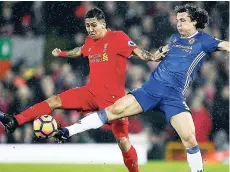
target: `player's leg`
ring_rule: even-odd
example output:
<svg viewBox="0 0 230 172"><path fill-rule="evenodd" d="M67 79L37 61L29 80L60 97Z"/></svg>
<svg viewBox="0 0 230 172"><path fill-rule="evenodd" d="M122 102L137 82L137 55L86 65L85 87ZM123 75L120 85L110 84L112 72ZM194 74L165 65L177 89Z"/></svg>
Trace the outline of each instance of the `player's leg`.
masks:
<svg viewBox="0 0 230 172"><path fill-rule="evenodd" d="M34 119L39 116L46 114L50 114L53 110L60 107L61 105L60 98L56 95L54 95L52 96L46 100L36 104L30 107L24 111L17 115L15 117L19 125L21 125Z"/></svg>
<svg viewBox="0 0 230 172"><path fill-rule="evenodd" d="M61 128L55 136L57 138L64 141L65 140L69 137L76 134L92 129L96 129L99 128L108 122L107 117L105 110L102 110L92 113L80 120L76 123L70 126L63 128ZM119 107L124 109L124 112L126 107L130 110L129 114L134 115L133 112L137 114L141 112L142 112L142 110L141 106L138 108L137 102L134 101L136 101L134 97L131 95L127 95L122 98L118 100L112 105L111 104L110 109L114 111L114 113L116 113L116 109L119 104ZM117 119L124 117L119 115L118 113ZM116 104L115 108L113 110L112 106L114 106ZM120 109L119 108L119 113L120 111ZM131 103L136 103L134 104Z"/></svg>
<svg viewBox="0 0 230 172"><path fill-rule="evenodd" d="M0 121L5 127L7 131L8 129L11 133L12 132L16 129L16 127L32 120L39 116L46 114L50 114L54 109L61 108L71 108L75 107L77 109L82 107L85 108L87 107L83 105L84 99L88 94L87 88L83 87L80 88L77 88L66 91L58 95L54 95L49 98L46 100L36 104L27 109L14 117L6 114L0 113Z"/></svg>
<svg viewBox="0 0 230 172"><path fill-rule="evenodd" d="M187 160L191 169L192 172L202 172L203 170L203 166L202 159L200 151L198 144L196 140L195 133L195 128L193 120L191 115L190 112L183 112L176 115L172 116L171 121L170 119L171 124L177 132L181 139L186 149L187 153Z"/></svg>
<svg viewBox="0 0 230 172"><path fill-rule="evenodd" d="M0 121L3 125L8 133L12 133L17 127L25 123L34 119L39 116L44 115L42 114L47 114L51 113L53 109L52 108L55 108L54 105L51 107L47 101L43 101L41 102L36 104L30 107L24 111L19 114L14 116L0 112ZM58 105L58 101L57 96L52 96L49 100L49 101L53 100L54 104Z"/></svg>
<svg viewBox="0 0 230 172"><path fill-rule="evenodd" d="M98 110L98 108L95 101L93 96L91 92L89 91L88 86L83 86L85 87L76 88L67 91L60 94L59 93L59 97L61 102L61 108L64 109L73 109L78 111L82 113L82 114L86 114L88 112L95 111L93 110ZM60 128L60 129L55 137L61 140L62 137L64 140L71 136L75 134L75 129L76 131L78 126L75 124L63 128Z"/></svg>
<svg viewBox="0 0 230 172"><path fill-rule="evenodd" d="M122 155L123 157L124 163L130 172L137 172L139 171L138 164L138 159L136 151L134 147L132 146L128 137L128 118L123 118L123 119L112 121L111 125L113 134L116 139L117 142L121 151L122 151Z"/></svg>
<svg viewBox="0 0 230 172"><path fill-rule="evenodd" d="M107 115L107 121L112 121L118 119L120 119L126 117L132 116L143 112L143 110L140 104L134 96L135 95L129 94L116 101L113 105L107 107L105 110L105 112ZM103 115L103 112L100 113L102 113L101 116Z"/></svg>
<svg viewBox="0 0 230 172"><path fill-rule="evenodd" d="M189 109L183 98L183 95L180 94L175 91L172 90L166 97L167 97L167 99L163 99L160 103L160 108L165 112L167 120L169 121L180 137L182 142L186 149L187 153L187 160L192 171L193 172L202 172L203 170L202 158L201 155L198 144L196 140L195 133L195 128L191 114Z"/></svg>
<svg viewBox="0 0 230 172"><path fill-rule="evenodd" d="M116 115L118 116L114 119L119 119L125 117L125 116L129 116L141 113L143 111L141 107L132 95L127 95L122 98L118 100L112 105L110 107L108 111L109 111L109 114L112 114L110 119L109 121L108 118L106 111L104 109L99 111L94 112L88 115L71 126L63 128L64 130L66 129L71 130L71 134L70 135L78 134L87 130L100 128L100 127L109 122L113 120L110 120L115 117L113 116ZM122 107L123 111L127 112L128 115L117 113L120 112L120 111ZM119 110L118 112L116 108L119 106ZM63 132L59 134L62 135L65 131L61 131ZM112 109L112 113L110 112ZM112 107L115 106L115 108ZM126 110L129 109L129 111Z"/></svg>
<svg viewBox="0 0 230 172"><path fill-rule="evenodd" d="M63 92L58 95L60 100L61 105L60 108L65 109L73 109L82 112L88 112L98 108L95 105L94 99L91 93L88 88L88 86L84 86L82 87L76 88Z"/></svg>
<svg viewBox="0 0 230 172"><path fill-rule="evenodd" d="M144 88L140 88L123 97L118 100L112 105L108 107L107 108L93 113L80 120L79 122L75 124L75 134L91 129L96 129L109 122L113 120L119 119L130 116L136 115L151 109L152 108L156 106L160 99L160 97L151 96L145 92Z"/></svg>

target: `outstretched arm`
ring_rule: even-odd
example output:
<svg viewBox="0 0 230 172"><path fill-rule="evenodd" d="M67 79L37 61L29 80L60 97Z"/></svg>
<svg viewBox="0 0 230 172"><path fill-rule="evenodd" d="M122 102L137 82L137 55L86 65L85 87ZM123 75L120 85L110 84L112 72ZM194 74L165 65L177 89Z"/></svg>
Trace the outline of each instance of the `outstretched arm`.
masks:
<svg viewBox="0 0 230 172"><path fill-rule="evenodd" d="M227 41L223 41L219 43L218 46L218 50L225 51L226 51L230 52L230 42Z"/></svg>
<svg viewBox="0 0 230 172"><path fill-rule="evenodd" d="M140 57L142 60L151 61L155 61L157 62L162 60L167 54L169 50L168 45L161 47L153 54L141 48L139 48L139 47L133 50L132 55L136 55Z"/></svg>
<svg viewBox="0 0 230 172"><path fill-rule="evenodd" d="M75 48L73 50L67 51L61 51L60 49L56 48L52 51L52 55L56 57L58 56L61 57L68 57L72 58L81 57L82 55L81 48L79 47Z"/></svg>

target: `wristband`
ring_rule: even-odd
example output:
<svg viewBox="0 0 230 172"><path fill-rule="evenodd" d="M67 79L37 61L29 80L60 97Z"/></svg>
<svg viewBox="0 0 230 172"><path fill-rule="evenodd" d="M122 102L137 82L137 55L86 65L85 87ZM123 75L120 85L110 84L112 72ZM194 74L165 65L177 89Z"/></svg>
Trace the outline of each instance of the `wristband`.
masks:
<svg viewBox="0 0 230 172"><path fill-rule="evenodd" d="M61 52L59 53L59 57L66 57L66 51Z"/></svg>

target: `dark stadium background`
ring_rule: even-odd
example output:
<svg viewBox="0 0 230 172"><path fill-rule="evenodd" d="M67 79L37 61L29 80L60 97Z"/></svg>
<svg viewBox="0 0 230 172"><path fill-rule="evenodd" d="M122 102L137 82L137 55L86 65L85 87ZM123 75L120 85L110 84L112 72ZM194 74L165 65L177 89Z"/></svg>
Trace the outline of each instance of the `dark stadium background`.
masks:
<svg viewBox="0 0 230 172"><path fill-rule="evenodd" d="M69 50L75 47L83 45L86 34L84 23L84 16L88 10L95 6L100 8L105 12L108 28L115 30L122 30L131 37L133 41L141 47L153 52L160 46L166 44L169 38L176 30L175 25L175 15L172 10L177 5L189 2L130 2L115 2L111 1L103 2L39 2L8 2L0 2L0 77L0 110L12 114L16 114L24 110L28 107L45 99L54 94L86 84L89 71L87 58L75 59L60 59L52 57L51 52L55 47L64 50ZM209 56L196 77L186 96L188 104L191 109L196 127L197 140L201 143L211 143L217 152L229 150L229 59L227 53L216 52ZM148 159L166 159L167 142L178 141L178 137L166 121L163 114L157 110L130 118L130 133L137 136L147 135L148 153ZM229 40L229 1L203 2L192 2L207 10L210 16L210 22L205 31L220 39ZM136 58L131 58L128 62L126 87L127 91L134 89L142 85L158 64L151 61L147 63ZM71 141L76 144L81 143L111 143L116 142L107 126L97 130L86 132L73 137ZM0 127L0 143L33 143L31 122L19 128L12 136L7 136ZM75 111L54 110L53 115L64 126L72 124L82 117ZM54 142L51 140L43 142Z"/></svg>

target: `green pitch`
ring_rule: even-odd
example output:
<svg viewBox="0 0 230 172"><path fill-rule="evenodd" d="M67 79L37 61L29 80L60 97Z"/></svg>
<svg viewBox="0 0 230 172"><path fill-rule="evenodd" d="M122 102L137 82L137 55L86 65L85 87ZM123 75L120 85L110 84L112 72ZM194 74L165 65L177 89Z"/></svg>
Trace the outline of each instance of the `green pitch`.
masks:
<svg viewBox="0 0 230 172"><path fill-rule="evenodd" d="M100 165L80 165L52 164L0 164L0 172L127 172L127 170L124 166L120 165L105 165L107 164ZM154 161L153 162L149 162L148 164L140 166L140 172L190 172L186 162L168 162L160 161L162 162ZM228 165L205 165L205 172L229 172Z"/></svg>

